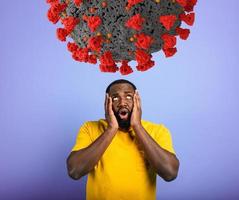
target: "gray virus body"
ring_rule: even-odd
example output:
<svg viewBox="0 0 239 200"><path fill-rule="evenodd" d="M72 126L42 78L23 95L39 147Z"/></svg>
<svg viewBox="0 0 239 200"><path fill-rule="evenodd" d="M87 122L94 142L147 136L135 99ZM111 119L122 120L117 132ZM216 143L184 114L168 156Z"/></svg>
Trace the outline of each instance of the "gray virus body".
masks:
<svg viewBox="0 0 239 200"><path fill-rule="evenodd" d="M57 31L58 37L61 41L66 41L67 36L71 37L75 43L68 43L68 49L72 52L74 60L93 63L98 59L101 61L100 70L104 72L116 72L119 68L115 63L124 61L123 65L124 69L119 71L123 74L130 74L133 70L127 63L132 60L136 60L139 65L135 67L140 71L144 71L155 65L151 60L151 54L162 49L168 58L176 53L176 36L186 40L190 32L189 29L184 29L180 27L183 20L187 25L192 25L194 21L194 17L193 8L197 0L104 0L46 0L52 5L48 11L48 19L54 23L60 19L65 27L61 28Z"/></svg>

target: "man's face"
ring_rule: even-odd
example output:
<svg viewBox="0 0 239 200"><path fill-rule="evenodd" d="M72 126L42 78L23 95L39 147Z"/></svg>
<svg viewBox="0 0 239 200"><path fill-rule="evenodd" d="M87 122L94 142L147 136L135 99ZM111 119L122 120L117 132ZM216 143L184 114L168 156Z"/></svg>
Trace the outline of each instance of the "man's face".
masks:
<svg viewBox="0 0 239 200"><path fill-rule="evenodd" d="M133 98L135 91L131 85L127 83L118 83L120 84L115 84L110 88L109 95L112 99L112 104L113 110L119 124L119 127L127 130L130 126L130 119L133 107Z"/></svg>

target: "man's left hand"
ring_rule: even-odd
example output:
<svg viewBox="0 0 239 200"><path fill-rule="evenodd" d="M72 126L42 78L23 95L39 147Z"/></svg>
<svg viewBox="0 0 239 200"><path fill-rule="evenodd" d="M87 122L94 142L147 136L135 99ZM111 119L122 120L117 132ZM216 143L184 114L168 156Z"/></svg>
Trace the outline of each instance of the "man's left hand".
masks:
<svg viewBox="0 0 239 200"><path fill-rule="evenodd" d="M141 125L141 115L142 117L141 102L140 97L138 92L136 89L133 99L133 103L134 101L133 107L130 123L132 127L138 126Z"/></svg>

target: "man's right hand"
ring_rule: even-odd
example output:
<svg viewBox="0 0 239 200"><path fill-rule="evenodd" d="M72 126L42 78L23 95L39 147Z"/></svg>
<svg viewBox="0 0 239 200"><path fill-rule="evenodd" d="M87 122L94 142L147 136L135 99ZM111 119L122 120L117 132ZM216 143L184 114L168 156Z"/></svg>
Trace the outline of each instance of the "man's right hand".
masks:
<svg viewBox="0 0 239 200"><path fill-rule="evenodd" d="M112 107L112 99L107 92L105 99L105 117L108 124L108 129L115 131L117 131L119 127L118 122L114 114Z"/></svg>
<svg viewBox="0 0 239 200"><path fill-rule="evenodd" d="M106 120L108 124L108 128L95 140L90 145L85 148L79 149L81 150L71 152L67 160L67 164L68 172L69 176L76 180L87 174L92 171L101 158L103 154L112 141L118 129L118 123L113 111L112 104L112 99L107 93L105 100L105 114Z"/></svg>

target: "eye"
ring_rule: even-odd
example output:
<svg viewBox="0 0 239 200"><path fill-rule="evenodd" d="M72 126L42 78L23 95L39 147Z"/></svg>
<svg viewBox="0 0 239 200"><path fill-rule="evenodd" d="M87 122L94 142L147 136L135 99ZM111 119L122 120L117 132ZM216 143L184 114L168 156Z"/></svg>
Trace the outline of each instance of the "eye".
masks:
<svg viewBox="0 0 239 200"><path fill-rule="evenodd" d="M132 96L131 95L127 95L126 98L126 99L131 100L132 98Z"/></svg>
<svg viewBox="0 0 239 200"><path fill-rule="evenodd" d="M119 100L119 98L117 97L112 97L112 101L114 101L114 102Z"/></svg>

